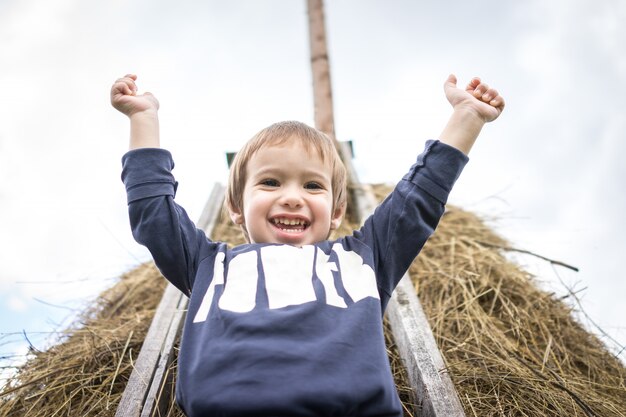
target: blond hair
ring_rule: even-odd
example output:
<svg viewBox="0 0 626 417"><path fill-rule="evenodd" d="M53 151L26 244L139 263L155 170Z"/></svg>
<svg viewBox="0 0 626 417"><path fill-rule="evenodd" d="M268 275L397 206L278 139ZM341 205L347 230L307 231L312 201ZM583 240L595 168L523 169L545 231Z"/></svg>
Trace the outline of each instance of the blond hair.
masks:
<svg viewBox="0 0 626 417"><path fill-rule="evenodd" d="M333 202L332 212L346 203L346 171L332 140L328 135L301 122L295 121L286 121L273 124L261 130L248 141L236 155L231 165L225 201L227 208L232 211L243 213L243 196L247 175L246 167L249 161L258 150L267 146L280 146L288 141L297 140L309 152L314 150L324 163L328 163L332 170L331 183Z"/></svg>

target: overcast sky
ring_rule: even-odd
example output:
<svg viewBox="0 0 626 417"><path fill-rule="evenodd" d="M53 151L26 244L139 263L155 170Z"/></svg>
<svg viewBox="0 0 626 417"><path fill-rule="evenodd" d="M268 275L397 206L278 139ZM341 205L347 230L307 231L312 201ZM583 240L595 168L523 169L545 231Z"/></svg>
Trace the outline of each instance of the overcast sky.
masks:
<svg viewBox="0 0 626 417"><path fill-rule="evenodd" d="M24 349L23 330L38 349L44 346L44 335L67 322L64 318L88 305L99 292L113 284L117 275L150 258L146 250L134 243L128 225L124 190L120 180L121 158L127 147L128 120L109 105L109 89L116 77L136 72L140 91L152 91L161 101L162 146L173 152L179 184L177 200L197 219L215 181L226 181L225 152L237 150L256 131L278 120L294 119L313 124L312 95L305 0L154 1L0 0L0 333L0 356ZM396 182L407 170L427 139L437 137L451 111L441 87L449 72L455 73L463 85L476 74L499 90L508 103L504 113L496 122L485 127L449 202L490 217L499 217L492 225L515 246L580 267L579 273L555 269L565 284L578 290L587 314L622 344L626 344L626 281L623 276L626 235L626 163L626 47L626 4L621 0L525 0L513 2L326 0L326 18L338 139L354 141L357 168L363 182ZM565 294L554 270L530 257L519 258L545 285Z"/></svg>

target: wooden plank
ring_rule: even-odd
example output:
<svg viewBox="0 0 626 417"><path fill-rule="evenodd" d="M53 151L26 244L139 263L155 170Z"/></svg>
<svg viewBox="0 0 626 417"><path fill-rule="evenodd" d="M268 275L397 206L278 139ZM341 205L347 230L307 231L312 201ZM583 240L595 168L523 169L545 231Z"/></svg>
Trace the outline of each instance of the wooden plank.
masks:
<svg viewBox="0 0 626 417"><path fill-rule="evenodd" d="M422 309L409 275L405 274L396 288L387 307L386 312L395 342L398 347L399 354L406 369L417 405L417 409L412 411L418 416L429 417L460 417L465 415L454 386L446 370L444 362L425 314ZM373 212L378 203L369 185L354 185L353 190L353 200L356 200L360 218L362 223ZM354 170L351 161L347 161L350 169ZM345 147L341 152L346 152Z"/></svg>
<svg viewBox="0 0 626 417"><path fill-rule="evenodd" d="M181 294L178 306L171 318L171 322L157 366L154 376L150 385L148 393L142 409L141 417L165 416L171 401L170 395L172 391L171 386L174 382L170 371L170 367L175 355L174 348L177 339L181 332L188 303L188 298ZM216 183L205 206L196 226L204 231L209 237L218 220L223 203L225 189L223 185Z"/></svg>
<svg viewBox="0 0 626 417"><path fill-rule="evenodd" d="M165 415L171 400L169 396L171 392L169 385L173 382L169 369L174 356L174 345L181 331L188 302L188 298L172 285L168 284L154 317L116 412L115 417L147 417ZM196 225L210 235L219 217L223 203L224 193L224 186L216 183Z"/></svg>
<svg viewBox="0 0 626 417"><path fill-rule="evenodd" d="M386 312L395 342L398 347L398 351L406 369L417 405L417 409L413 411L416 415L426 417L460 417L465 415L454 386L448 374L442 357L429 324L420 303L409 275L405 274L396 288L387 307ZM360 218L364 221L374 210L377 203L371 187L366 185L354 187L359 193L352 197L359 202L358 206Z"/></svg>
<svg viewBox="0 0 626 417"><path fill-rule="evenodd" d="M156 369L156 365L169 329L172 317L175 313L180 300L181 294L175 287L168 285L165 290L139 354L130 377L115 414L116 417L139 417L151 382Z"/></svg>
<svg viewBox="0 0 626 417"><path fill-rule="evenodd" d="M425 417L458 417L465 416L459 399L445 366L444 362L425 314L421 306L410 277L407 272L403 277L393 293L387 308L386 313L399 354L406 369L417 407L413 412L417 415ZM353 188L360 192L352 197L359 202L360 218L364 221L374 210L377 203L371 187L367 185Z"/></svg>
<svg viewBox="0 0 626 417"><path fill-rule="evenodd" d="M176 289L180 295L178 304L172 313L171 320L158 361L154 375L150 384L146 398L142 407L141 417L165 416L170 403L171 385L174 383L173 376L169 371L175 355L174 348L175 343L181 331L186 309L188 304L188 299L184 296ZM176 288L169 284L168 287Z"/></svg>
<svg viewBox="0 0 626 417"><path fill-rule="evenodd" d="M413 411L416 415L426 417L460 417L465 415L454 386L446 370L444 362L425 314L422 308L409 275L406 273L393 293L387 308L386 313L399 354L406 369L417 405L417 409ZM353 188L359 192L352 197L358 201L358 207L362 221L372 214L377 204L376 199L370 186L364 185Z"/></svg>
<svg viewBox="0 0 626 417"><path fill-rule="evenodd" d="M458 396L450 378L426 317L417 296L409 275L405 274L393 294L387 309L387 315L398 350L407 370L410 383L414 390L414 394L421 411L420 415L424 417L461 417L465 415Z"/></svg>
<svg viewBox="0 0 626 417"><path fill-rule="evenodd" d="M219 218L223 204L225 192L225 186L216 182L213 188L196 225L199 228L205 232L209 236L210 236Z"/></svg>

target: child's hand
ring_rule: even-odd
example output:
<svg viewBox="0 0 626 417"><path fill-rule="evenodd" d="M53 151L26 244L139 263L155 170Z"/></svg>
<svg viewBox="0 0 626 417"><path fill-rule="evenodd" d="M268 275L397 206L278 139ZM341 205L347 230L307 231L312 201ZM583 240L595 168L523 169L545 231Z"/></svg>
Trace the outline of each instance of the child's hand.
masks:
<svg viewBox="0 0 626 417"><path fill-rule="evenodd" d="M112 86L110 96L113 107L129 117L137 113L147 111L158 111L159 107L159 103L155 96L148 92L140 95L136 95L137 87L135 83L137 76L132 74L129 74L117 80Z"/></svg>
<svg viewBox="0 0 626 417"><path fill-rule="evenodd" d="M504 100L495 89L491 88L477 77L473 78L464 90L461 89L456 86L457 81L456 76L451 74L444 84L444 89L446 97L455 110L467 110L473 112L485 122L490 122L496 119L500 115L504 108L505 104Z"/></svg>

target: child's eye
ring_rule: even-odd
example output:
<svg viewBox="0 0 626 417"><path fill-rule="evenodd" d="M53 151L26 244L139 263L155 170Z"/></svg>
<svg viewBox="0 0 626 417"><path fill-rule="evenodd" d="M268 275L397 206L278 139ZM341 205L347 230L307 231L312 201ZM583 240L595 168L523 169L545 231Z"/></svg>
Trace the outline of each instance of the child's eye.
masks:
<svg viewBox="0 0 626 417"><path fill-rule="evenodd" d="M308 182L310 183L306 183L304 187L306 189L316 190L323 189L323 186L320 184L316 182Z"/></svg>
<svg viewBox="0 0 626 417"><path fill-rule="evenodd" d="M270 187L277 187L279 184L277 180L271 179L266 179L262 181L261 180L260 184L263 185Z"/></svg>

